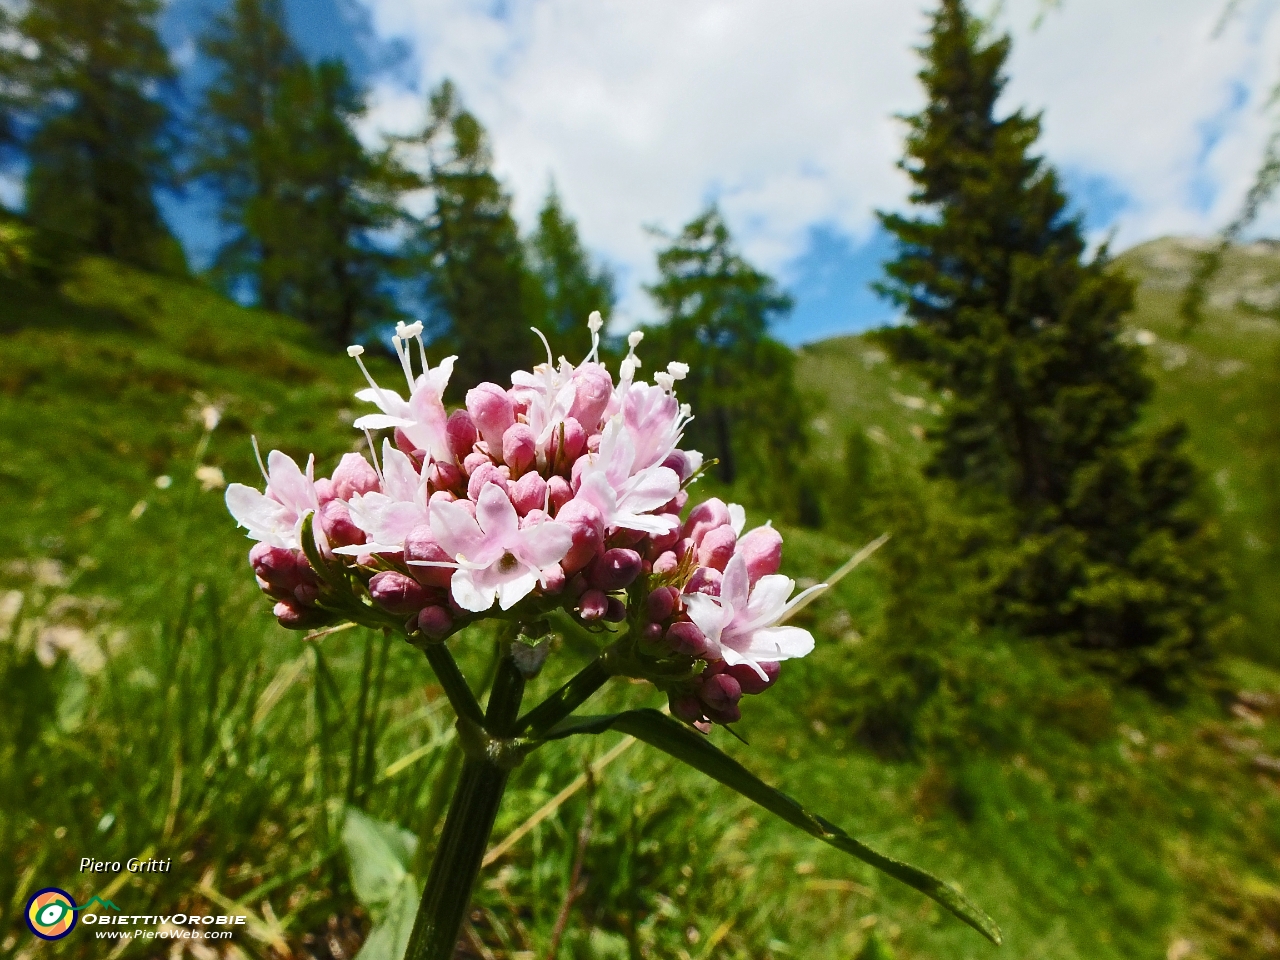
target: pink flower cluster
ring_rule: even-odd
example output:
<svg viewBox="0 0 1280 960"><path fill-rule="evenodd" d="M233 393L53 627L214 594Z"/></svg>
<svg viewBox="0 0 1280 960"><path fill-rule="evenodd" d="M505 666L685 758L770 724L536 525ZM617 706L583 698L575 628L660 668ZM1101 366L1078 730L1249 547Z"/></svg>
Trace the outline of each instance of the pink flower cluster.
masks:
<svg viewBox="0 0 1280 960"><path fill-rule="evenodd" d="M311 514L316 552L355 574L373 605L430 639L442 639L466 623L488 616L530 620L561 607L586 624L627 622L638 662L679 660L708 666L667 687L675 714L692 723L736 721L740 697L766 689L777 677L778 661L807 654L814 644L807 631L780 623L804 594L791 600L794 582L778 574L782 537L768 525L743 534L744 510L712 498L681 517L703 456L677 447L691 412L675 398L675 385L689 370L674 362L650 384L636 379L640 333L632 333L617 383L598 358L600 316L591 315L593 350L576 367L563 357L512 375L510 388L484 382L466 393L465 408L448 413L442 400L456 357L429 367L419 324L400 325L393 341L405 375L407 396L378 385L363 365L360 347L348 348L370 385L355 395L379 410L355 420L368 438L371 459L347 453L330 478L315 479L313 459L304 470L282 452L272 451L264 468L265 492L232 483L225 496L232 515L258 541L249 557L261 588L277 601L274 613L286 627L309 627L339 612L301 549L305 518ZM371 432L390 430L378 457ZM416 341L421 369L415 374L411 351Z"/></svg>

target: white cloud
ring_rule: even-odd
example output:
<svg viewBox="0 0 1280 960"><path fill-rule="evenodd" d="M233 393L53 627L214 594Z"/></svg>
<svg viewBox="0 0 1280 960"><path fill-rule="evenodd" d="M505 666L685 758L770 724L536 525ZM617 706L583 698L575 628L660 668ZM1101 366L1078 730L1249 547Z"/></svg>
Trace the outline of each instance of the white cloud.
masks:
<svg viewBox="0 0 1280 960"><path fill-rule="evenodd" d="M424 90L450 76L493 135L498 171L515 194L519 219L530 224L553 175L588 244L625 269L624 310L641 316L649 311L635 284L651 276L654 240L643 231L645 223L676 229L713 196L718 197L749 256L779 272L804 251L810 226L826 222L858 239L871 233L874 208L903 205L908 183L896 167L903 130L892 116L920 105L915 52L927 21L925 4L895 0L812 0L794 5L765 0L536 0L497 6L490 0L368 0L379 35L408 39L420 65L420 90L378 87L370 123L403 131L421 122ZM1221 11L1216 0L1068 0L1035 31L1030 29L1041 0L1013 0L1001 20L1016 36L1005 105L1045 111L1044 149L1054 162L1081 174L1106 177L1132 200L1117 223L1121 244L1172 231L1207 232L1227 221L1247 187L1268 130L1260 104L1280 65L1280 18L1269 16L1275 0L1258 0L1215 41L1209 36ZM1204 148L1204 129L1216 119L1224 126L1212 148ZM1196 183L1214 188L1207 210L1196 205ZM1247 92L1248 102L1231 113L1232 83Z"/></svg>

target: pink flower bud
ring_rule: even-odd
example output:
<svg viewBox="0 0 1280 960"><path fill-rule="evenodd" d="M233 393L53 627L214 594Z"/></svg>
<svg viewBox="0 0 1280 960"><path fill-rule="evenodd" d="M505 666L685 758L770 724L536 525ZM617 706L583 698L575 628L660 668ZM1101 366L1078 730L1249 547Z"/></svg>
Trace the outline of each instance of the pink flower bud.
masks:
<svg viewBox="0 0 1280 960"><path fill-rule="evenodd" d="M300 583L293 591L294 597L301 606L312 606L319 598L319 590L318 585L311 583Z"/></svg>
<svg viewBox="0 0 1280 960"><path fill-rule="evenodd" d="M660 642L665 633L663 625L660 623L651 622L645 624L641 629L640 634L642 641L652 647Z"/></svg>
<svg viewBox="0 0 1280 960"><path fill-rule="evenodd" d="M321 478L316 480L314 485L318 501L322 506L335 498L334 488L332 480L328 478Z"/></svg>
<svg viewBox="0 0 1280 960"><path fill-rule="evenodd" d="M599 452L600 447L602 440L602 434L589 435L588 439L587 448L588 452L594 454Z"/></svg>
<svg viewBox="0 0 1280 960"><path fill-rule="evenodd" d="M256 576L271 586L271 591L279 600L292 595L294 590L301 583L317 583L315 575L301 552L258 543L251 550L249 556L250 562Z"/></svg>
<svg viewBox="0 0 1280 960"><path fill-rule="evenodd" d="M469 499L463 498L455 501L468 512L472 519L475 519L476 515L476 502Z"/></svg>
<svg viewBox="0 0 1280 960"><path fill-rule="evenodd" d="M598 510L590 504L576 499L568 502L556 514L555 521L569 527L574 537L569 551L560 563L566 572L571 574L585 567L600 549L603 543L603 520Z"/></svg>
<svg viewBox="0 0 1280 960"><path fill-rule="evenodd" d="M709 531L703 536L698 549L698 563L703 566L710 567L722 572L733 555L737 538L731 526L723 525Z"/></svg>
<svg viewBox="0 0 1280 960"><path fill-rule="evenodd" d="M538 525L542 523L547 522L551 519L542 509L534 509L521 519L519 525L520 529L524 529Z"/></svg>
<svg viewBox="0 0 1280 960"><path fill-rule="evenodd" d="M684 525L684 535L700 544L702 537L712 529L731 523L731 518L726 504L718 498L711 498L695 507L690 513Z"/></svg>
<svg viewBox="0 0 1280 960"><path fill-rule="evenodd" d="M665 638L668 645L675 654L699 659L707 653L707 642L705 636L696 625L688 621L681 621L672 625L666 632Z"/></svg>
<svg viewBox="0 0 1280 960"><path fill-rule="evenodd" d="M562 424L553 428L548 454L548 458L554 469L562 471L567 467L571 467L582 455L586 446L586 434L581 425L576 419L569 417ZM564 453L560 453L561 425L564 433Z"/></svg>
<svg viewBox="0 0 1280 960"><path fill-rule="evenodd" d="M347 453L342 458L332 477L333 491L336 498L340 500L350 500L354 495L378 491L381 487L377 473L361 453Z"/></svg>
<svg viewBox="0 0 1280 960"><path fill-rule="evenodd" d="M542 510L546 504L546 499L548 488L547 482L536 472L531 471L520 477L510 488L511 500L518 514L524 516L534 509Z"/></svg>
<svg viewBox="0 0 1280 960"><path fill-rule="evenodd" d="M666 551L659 555L657 559L653 562L652 571L655 576L667 576L675 572L679 566L679 561L673 551Z"/></svg>
<svg viewBox="0 0 1280 960"><path fill-rule="evenodd" d="M657 512L678 516L683 510L689 499L688 491L681 490L669 501L660 508Z"/></svg>
<svg viewBox="0 0 1280 960"><path fill-rule="evenodd" d="M608 598L604 593L598 590L592 589L584 593L579 602L579 615L584 621L591 622L604 618L609 609Z"/></svg>
<svg viewBox="0 0 1280 960"><path fill-rule="evenodd" d="M486 463L478 467L470 476L467 490L469 499L478 503L481 490L489 483L496 483L505 493L508 489L508 483L506 479L497 467L491 463Z"/></svg>
<svg viewBox="0 0 1280 960"><path fill-rule="evenodd" d="M419 565L424 561L434 563L455 561L437 541L429 525L423 524L413 529L406 539L404 547L404 558L414 578L421 584L434 587L447 588L450 584L455 568Z"/></svg>
<svg viewBox="0 0 1280 960"><path fill-rule="evenodd" d="M752 666L745 664L726 665L722 672L734 678L739 684L743 694L759 694L773 685L776 681L780 672L780 663L772 661L768 661L758 664L767 676L763 679Z"/></svg>
<svg viewBox="0 0 1280 960"><path fill-rule="evenodd" d="M573 498L573 491L568 481L559 476L551 476L547 482L553 508L556 512Z"/></svg>
<svg viewBox="0 0 1280 960"><path fill-rule="evenodd" d="M492 465L492 461L487 454L479 451L474 451L466 456L463 462L463 471L466 476L470 477L477 469L486 464Z"/></svg>
<svg viewBox="0 0 1280 960"><path fill-rule="evenodd" d="M589 458L584 457L580 457L572 463L569 476L571 488L576 492L580 486L582 474L590 464Z"/></svg>
<svg viewBox="0 0 1280 960"><path fill-rule="evenodd" d="M463 484L464 478L462 471L457 465L444 461L432 461L429 470L429 479L436 491L451 490L458 488Z"/></svg>
<svg viewBox="0 0 1280 960"><path fill-rule="evenodd" d="M466 395L466 407L482 439L490 445L490 449L495 451L501 448L503 434L514 422L514 406L511 399L501 387L495 384L485 382L468 391Z"/></svg>
<svg viewBox="0 0 1280 960"><path fill-rule="evenodd" d="M588 432L594 432L604 414L613 395L613 384L611 376L602 364L594 363L587 363L578 368L574 375L575 387L575 396L569 415L579 422Z"/></svg>
<svg viewBox="0 0 1280 960"><path fill-rule="evenodd" d="M423 608L418 615L418 626L422 633L432 639L440 639L447 635L453 624L453 617L447 608L433 605Z"/></svg>
<svg viewBox="0 0 1280 960"><path fill-rule="evenodd" d="M475 443L478 438L478 433L474 422L470 414L465 410L458 410L449 416L446 426L446 434L450 449L459 461L463 460L470 454Z"/></svg>
<svg viewBox="0 0 1280 960"><path fill-rule="evenodd" d="M319 514L319 523L330 545L334 547L361 544L366 542L366 534L352 520L347 503L340 500L330 500L321 507Z"/></svg>
<svg viewBox="0 0 1280 960"><path fill-rule="evenodd" d="M673 549L680 538L679 527L664 534L651 535L649 542L648 555L651 559L655 559L664 553Z"/></svg>
<svg viewBox="0 0 1280 960"><path fill-rule="evenodd" d="M297 605L284 601L274 604L273 613L280 625L288 629L302 630L307 629L315 623L314 611L308 610Z"/></svg>
<svg viewBox="0 0 1280 960"><path fill-rule="evenodd" d="M726 711L736 706L743 694L740 684L734 677L726 673L718 673L708 677L704 675L699 688L699 698L710 708L717 711Z"/></svg>
<svg viewBox="0 0 1280 960"><path fill-rule="evenodd" d="M416 613L428 602L429 596L425 588L414 579L396 571L383 571L374 575L369 585L369 592L372 599L390 613L398 615L407 615Z"/></svg>
<svg viewBox="0 0 1280 960"><path fill-rule="evenodd" d="M646 601L646 614L650 621L661 622L669 619L675 611L679 598L679 592L673 587L660 587L651 592Z"/></svg>
<svg viewBox="0 0 1280 960"><path fill-rule="evenodd" d="M720 571L707 567L699 567L694 572L684 591L688 594L700 593L717 598L720 594L722 575Z"/></svg>
<svg viewBox="0 0 1280 960"><path fill-rule="evenodd" d="M452 492L445 490L438 490L430 495L429 502L454 502L457 498Z"/></svg>
<svg viewBox="0 0 1280 960"><path fill-rule="evenodd" d="M533 466L536 460L536 438L531 428L525 423L515 423L506 430L501 439L502 459L516 477L523 474Z"/></svg>
<svg viewBox="0 0 1280 960"><path fill-rule="evenodd" d="M565 588L567 578L562 568L558 564L543 571L542 589L545 594L552 595L558 594Z"/></svg>
<svg viewBox="0 0 1280 960"><path fill-rule="evenodd" d="M594 560L587 572L588 579L594 587L606 592L610 592L622 589L629 585L640 573L642 561L638 553L630 549L614 548L606 551Z"/></svg>
<svg viewBox="0 0 1280 960"><path fill-rule="evenodd" d="M673 695L669 697L671 715L687 723L695 724L703 720L703 705L697 697L692 695Z"/></svg>
<svg viewBox="0 0 1280 960"><path fill-rule="evenodd" d="M692 540L686 537L678 541L674 548L674 552L678 560L682 562L691 558L696 560L697 552L697 544Z"/></svg>
<svg viewBox="0 0 1280 960"><path fill-rule="evenodd" d="M780 568L783 542L780 533L771 526L763 526L752 530L742 537L737 546L736 552L744 557L750 582L753 586L762 576L776 574Z"/></svg>
<svg viewBox="0 0 1280 960"><path fill-rule="evenodd" d="M624 528L620 528L610 535L609 540L609 546L616 547L630 548L640 544L644 541L647 535L643 532Z"/></svg>
<svg viewBox="0 0 1280 960"><path fill-rule="evenodd" d="M615 597L608 597L607 609L603 619L609 622L620 623L626 619L626 608L624 603L619 599Z"/></svg>

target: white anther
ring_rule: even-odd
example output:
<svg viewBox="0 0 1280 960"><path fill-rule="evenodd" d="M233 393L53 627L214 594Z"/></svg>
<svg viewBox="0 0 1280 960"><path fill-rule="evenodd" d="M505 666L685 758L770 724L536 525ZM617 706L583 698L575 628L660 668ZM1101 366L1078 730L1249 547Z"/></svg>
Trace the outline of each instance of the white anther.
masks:
<svg viewBox="0 0 1280 960"><path fill-rule="evenodd" d="M365 348L360 345L350 345L347 349L348 356L352 358L357 358L364 354Z"/></svg>
<svg viewBox="0 0 1280 960"><path fill-rule="evenodd" d="M633 350L641 343L644 338L644 332L640 330L636 330L629 334L628 339L628 344Z"/></svg>
<svg viewBox="0 0 1280 960"><path fill-rule="evenodd" d="M674 380L678 381L683 379L688 375L690 368L688 364L676 361L673 361L667 365L667 371Z"/></svg>
<svg viewBox="0 0 1280 960"><path fill-rule="evenodd" d="M670 392L675 382L672 376L666 373L659 372L654 374L654 380L655 384L665 391Z"/></svg>
<svg viewBox="0 0 1280 960"><path fill-rule="evenodd" d="M635 371L637 364L632 358L627 358L622 361L619 368L621 381L631 381L634 377Z"/></svg>
<svg viewBox="0 0 1280 960"><path fill-rule="evenodd" d="M600 311L593 311L589 316L587 324L590 332L597 333L603 328L603 319Z"/></svg>

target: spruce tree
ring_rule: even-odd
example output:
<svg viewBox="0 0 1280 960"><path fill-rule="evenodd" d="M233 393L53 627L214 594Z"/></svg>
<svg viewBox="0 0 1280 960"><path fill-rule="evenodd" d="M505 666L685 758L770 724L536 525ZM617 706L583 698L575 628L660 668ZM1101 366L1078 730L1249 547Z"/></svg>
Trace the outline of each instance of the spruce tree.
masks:
<svg viewBox="0 0 1280 960"><path fill-rule="evenodd" d="M769 337L770 324L790 311L791 300L770 277L752 266L737 250L718 207L712 205L684 227L658 255L659 281L647 289L665 315L663 324L649 330L644 355L661 364L673 359L690 364L688 379L681 385L681 396L698 412L688 431L693 446L718 459L717 476L726 484L745 478L753 491L774 503L795 502L795 480L806 441L804 407L794 384L794 353Z"/></svg>
<svg viewBox="0 0 1280 960"><path fill-rule="evenodd" d="M918 215L881 214L900 247L880 289L902 307L912 322L886 335L899 359L913 363L948 400L934 435L933 471L958 482L975 504L1007 505L1015 525L1013 555L993 564L992 615L1035 635L1065 638L1126 676L1160 686L1209 655L1220 626L1214 611L1225 587L1220 565L1209 545L1210 529L1177 425L1149 437L1135 430L1152 389L1138 349L1125 340L1122 320L1133 304L1133 285L1109 265L1106 249L1087 257L1081 222L1067 213L1068 202L1052 168L1030 152L1040 133L1039 119L1017 111L998 119L995 113L1010 45L1008 38L989 39L961 0L942 0L931 27L920 78L929 98L925 109L910 118L904 169L912 179Z"/></svg>
<svg viewBox="0 0 1280 960"><path fill-rule="evenodd" d="M530 270L536 280L531 315L550 339L555 349L571 357L582 357L590 350L590 336L585 320L592 311L599 311L608 320L614 301L613 276L606 267L593 265L581 242L575 221L565 212L558 193L553 185L539 214L537 229L528 242Z"/></svg>
<svg viewBox="0 0 1280 960"><path fill-rule="evenodd" d="M421 181L433 194L433 207L418 231L416 247L427 277L426 291L437 339L459 357L451 383L455 395L483 380L508 385L511 370L529 367L538 360L542 349L529 329L534 320L529 311L531 280L509 197L493 173L488 136L478 119L463 107L454 84L446 80L430 95L428 123L421 134L402 143L426 148L427 166Z"/></svg>
<svg viewBox="0 0 1280 960"><path fill-rule="evenodd" d="M388 152L368 153L352 129L365 107L342 62L328 59L314 66L299 62L287 69L275 98L265 153L276 178L271 194L256 201L251 235L274 254L262 264L261 274L268 287L276 292L280 309L303 320L333 342L349 343L357 333L399 316L389 284L399 257L376 239L400 221L399 193L411 185L410 176L393 162Z"/></svg>
<svg viewBox="0 0 1280 960"><path fill-rule="evenodd" d="M196 118L192 172L215 190L219 199L219 217L230 236L219 251L214 272L232 289L245 279L251 281L258 304L269 310L281 309L276 258L281 253L268 237L278 191L284 184L285 172L280 168L285 158L274 148L274 121L286 76L302 62L287 30L281 0L234 0L228 9L216 16L200 40L200 51L214 67L214 77L204 91Z"/></svg>
<svg viewBox="0 0 1280 960"><path fill-rule="evenodd" d="M26 184L26 209L31 222L77 242L91 251L153 269L186 271L181 251L163 222L153 196L157 187L173 183L174 138L166 95L171 92L174 71L156 28L160 0L30 0L17 20L18 31L31 43L32 57L22 59L19 72L23 111L35 130L26 146L30 166Z"/></svg>

